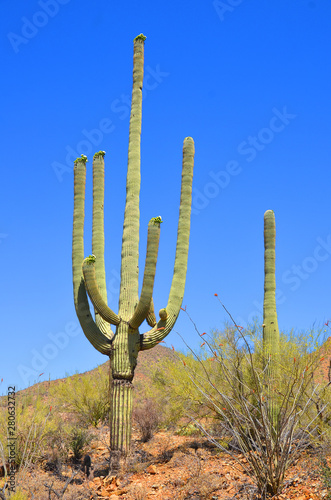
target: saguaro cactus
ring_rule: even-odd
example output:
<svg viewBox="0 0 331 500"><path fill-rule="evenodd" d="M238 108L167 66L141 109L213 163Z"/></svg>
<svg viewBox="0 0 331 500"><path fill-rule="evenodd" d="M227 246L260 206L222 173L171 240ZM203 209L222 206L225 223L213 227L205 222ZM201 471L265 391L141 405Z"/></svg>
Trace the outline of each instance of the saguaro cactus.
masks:
<svg viewBox="0 0 331 500"><path fill-rule="evenodd" d="M264 294L263 317L263 344L265 360L268 367L266 372L267 376L268 394L270 402L270 417L273 424L276 426L278 414L277 407L273 400L272 380L275 378L277 370L277 354L279 350L279 332L276 305L276 291L275 268L275 239L276 235L274 211L269 210L264 213L264 245L265 249L264 256Z"/></svg>
<svg viewBox="0 0 331 500"><path fill-rule="evenodd" d="M104 150L95 154L93 160L93 210L92 255L84 259L84 215L86 164L87 158L83 155L75 161L74 172L74 209L73 232L73 280L75 308L82 328L87 338L98 351L110 357L113 382L112 387L111 416L111 449L125 454L129 451L131 438L132 392L133 386L132 382L137 361L138 352L153 348L169 334L177 319L182 302L185 286L189 240L194 154L194 143L192 138L188 137L184 140L183 150L182 179L176 252L172 282L167 306L159 311L160 319L156 321L152 297L160 232L161 216L152 218L148 225L147 249L142 289L139 298L138 291L139 209L140 175L140 147L144 46L145 37L140 35L134 39L133 74L133 83L129 138L126 200L123 231L121 261L121 279L118 315L107 306L104 254ZM138 329L145 319L151 328L147 333L140 334ZM87 292L94 307L95 319L91 315L87 296ZM114 334L111 329L110 325L117 326Z"/></svg>
<svg viewBox="0 0 331 500"><path fill-rule="evenodd" d="M276 291L275 268L275 243L276 233L274 212L271 210L267 210L264 215L264 245L265 249L264 258L264 295L263 318L263 339L265 347L270 353L278 351L279 337L279 332L276 307Z"/></svg>

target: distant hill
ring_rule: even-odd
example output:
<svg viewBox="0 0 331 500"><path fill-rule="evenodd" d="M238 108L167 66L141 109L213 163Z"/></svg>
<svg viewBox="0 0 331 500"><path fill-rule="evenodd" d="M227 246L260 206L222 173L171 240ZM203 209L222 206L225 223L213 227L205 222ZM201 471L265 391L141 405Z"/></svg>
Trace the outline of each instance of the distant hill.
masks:
<svg viewBox="0 0 331 500"><path fill-rule="evenodd" d="M159 365L161 367L165 360L172 360L175 362L177 358L173 350L164 346L158 345L152 349L140 352L138 358L138 363L135 372L133 383L137 392L139 393L139 388L146 384L151 384L152 371ZM328 383L331 378L331 337L329 337L319 349L321 359L319 367L316 374L316 381L322 384ZM48 392L51 387L71 376L51 381L45 381L37 383L17 393L25 396L36 393L37 388L51 406L52 402L48 397ZM80 374L92 374L100 369L105 372L109 373L109 360L98 367Z"/></svg>
<svg viewBox="0 0 331 500"><path fill-rule="evenodd" d="M159 365L161 366L164 361L169 359L176 360L173 350L165 346L157 345L152 349L140 352L138 357L138 361L133 382L133 383L138 391L141 384L147 384L151 382L151 372ZM52 401L48 397L49 389L67 378L71 378L71 376L51 381L45 381L37 383L23 390L17 392L18 395L22 396L35 395L38 389L41 395L42 394L43 399L47 399L48 404L52 405ZM95 373L99 369L108 373L109 373L109 360L96 368L82 373L81 375L86 375Z"/></svg>

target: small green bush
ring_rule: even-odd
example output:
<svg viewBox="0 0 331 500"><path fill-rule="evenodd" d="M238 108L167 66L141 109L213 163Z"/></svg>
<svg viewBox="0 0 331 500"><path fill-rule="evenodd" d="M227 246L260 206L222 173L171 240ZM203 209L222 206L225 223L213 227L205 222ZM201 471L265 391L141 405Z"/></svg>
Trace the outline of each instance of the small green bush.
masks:
<svg viewBox="0 0 331 500"><path fill-rule="evenodd" d="M73 429L70 434L69 445L70 450L72 451L74 456L74 460L78 461L83 457L84 450L90 443L92 439L91 435L87 431L77 428L79 429Z"/></svg>
<svg viewBox="0 0 331 500"><path fill-rule="evenodd" d="M322 481L324 486L327 490L327 494L324 498L326 499L324 500L331 500L331 468L329 467L325 458L322 458L320 462L320 473Z"/></svg>
<svg viewBox="0 0 331 500"><path fill-rule="evenodd" d="M211 335L201 334L204 339L200 347L207 347L206 355L196 355L196 359L203 369L202 373L187 366L186 369L194 386L198 387L207 404L211 404L214 408L211 413L218 418L223 434L216 440L206 431L207 436L213 444L231 454L233 449L243 454L247 464L243 466L247 473L254 481L258 491L264 498L281 492L286 471L308 446L314 446L322 420L325 425L331 418L325 404L325 391L328 386L325 380L321 387L318 382L320 365L323 359L316 339L318 335L313 332L296 337L293 332L280 335L279 347L267 361L277 368L270 373L266 367L265 353L263 348L262 329L255 327L245 331L240 327L228 327L222 332L215 332ZM275 424L271 408L277 408ZM222 444L225 438L230 438L229 447ZM206 428L196 421L201 430ZM235 458L242 465L240 459Z"/></svg>
<svg viewBox="0 0 331 500"><path fill-rule="evenodd" d="M29 498L28 494L24 492L20 489L18 489L14 494L10 496L8 500L28 500Z"/></svg>
<svg viewBox="0 0 331 500"><path fill-rule="evenodd" d="M64 411L73 413L78 418L80 425L91 425L96 427L100 424L109 420L110 403L109 392L109 377L106 370L102 370L100 366L96 373L92 374L75 375L67 378L55 386L52 391L52 395L57 399L59 405Z"/></svg>
<svg viewBox="0 0 331 500"><path fill-rule="evenodd" d="M203 433L194 423L190 422L181 426L180 427L176 433L177 435L190 437L193 436L201 436L205 435Z"/></svg>
<svg viewBox="0 0 331 500"><path fill-rule="evenodd" d="M49 430L53 424L53 416L49 406L42 401L39 392L39 387L37 386L33 389L33 393L27 395L18 393L16 396L16 429L15 433L16 441L16 464L20 470L40 460L43 456L44 452L45 438ZM7 413L6 400L3 399L0 409L0 442L4 445L7 441L7 426L6 421Z"/></svg>

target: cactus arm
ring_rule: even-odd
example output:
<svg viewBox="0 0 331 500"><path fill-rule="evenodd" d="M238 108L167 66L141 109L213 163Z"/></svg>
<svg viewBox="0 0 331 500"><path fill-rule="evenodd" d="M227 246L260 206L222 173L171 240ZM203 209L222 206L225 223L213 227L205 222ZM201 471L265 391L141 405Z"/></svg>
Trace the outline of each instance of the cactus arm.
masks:
<svg viewBox="0 0 331 500"><path fill-rule="evenodd" d="M276 233L274 212L271 210L267 210L264 215L264 244L265 248L264 259L265 274L264 281L263 327L263 340L266 351L266 354L270 354L278 350L279 338L279 332L276 307L276 291L275 268L275 239Z"/></svg>
<svg viewBox="0 0 331 500"><path fill-rule="evenodd" d="M162 341L170 332L172 328L166 328L168 322L160 320L152 329L140 335L140 339L138 349L142 351L150 349L154 347Z"/></svg>
<svg viewBox="0 0 331 500"><path fill-rule="evenodd" d="M192 191L192 186L194 159L194 141L190 136L184 140L183 151L182 177L180 207L178 227L176 252L173 277L168 302L166 309L160 309L160 321L149 331L143 334L140 339L140 350L145 350L153 347L161 341L169 334L177 319L182 303L184 292L186 276L189 240Z"/></svg>
<svg viewBox="0 0 331 500"><path fill-rule="evenodd" d="M103 354L109 354L110 348L111 336L102 332L95 323L91 315L82 274L82 262L84 258L84 215L85 193L86 165L87 158L82 156L75 161L74 172L74 205L73 228L73 244L72 255L73 277L74 300L77 316L85 335L94 347Z"/></svg>
<svg viewBox="0 0 331 500"><path fill-rule="evenodd" d="M92 234L92 252L97 258L95 264L95 276L98 286L97 288L104 302L107 304L107 295L105 269L104 252L104 159L105 151L100 151L94 154L93 161L93 211ZM94 308L95 316L95 321L100 330L107 334L111 334L112 332L108 321L99 315L97 308Z"/></svg>
<svg viewBox="0 0 331 500"><path fill-rule="evenodd" d="M142 107L143 68L144 60L144 36L140 35L134 39L133 72L133 81L129 136L128 163L126 193L126 200L123 229L121 260L121 278L119 302L119 316L128 321L132 315L138 300L138 276L139 238L139 204L140 182L140 150Z"/></svg>
<svg viewBox="0 0 331 500"><path fill-rule="evenodd" d="M184 140L183 149L182 180L178 229L175 261L173 278L167 306L168 317L173 315L173 322L176 321L183 300L186 277L189 242L192 191L192 187L194 160L194 141L190 136Z"/></svg>
<svg viewBox="0 0 331 500"><path fill-rule="evenodd" d="M156 318L154 311L154 306L153 299L152 297L150 304L149 311L147 315L146 320L149 326L154 327L156 324L157 323Z"/></svg>
<svg viewBox="0 0 331 500"><path fill-rule="evenodd" d="M114 325L118 325L120 323L120 319L118 315L113 312L108 306L102 297L97 283L96 276L96 257L93 255L84 259L83 263L82 268L86 290L95 309L100 317L103 321Z"/></svg>
<svg viewBox="0 0 331 500"><path fill-rule="evenodd" d="M142 288L140 298L137 306L132 317L129 322L131 329L137 329L146 318L149 312L152 298L154 283L157 259L160 234L160 223L162 222L161 217L157 217L150 220L148 227L147 247L146 256L144 275Z"/></svg>

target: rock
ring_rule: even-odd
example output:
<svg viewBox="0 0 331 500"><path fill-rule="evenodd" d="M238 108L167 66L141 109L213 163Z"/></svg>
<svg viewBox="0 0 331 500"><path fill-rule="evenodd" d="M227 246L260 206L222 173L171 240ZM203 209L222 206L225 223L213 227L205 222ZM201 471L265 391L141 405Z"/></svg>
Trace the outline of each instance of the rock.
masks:
<svg viewBox="0 0 331 500"><path fill-rule="evenodd" d="M121 489L115 490L111 496L112 497L116 497L118 500L118 497L126 493L127 491L126 487Z"/></svg>
<svg viewBox="0 0 331 500"><path fill-rule="evenodd" d="M107 489L103 487L102 486L101 491L99 494L103 495L101 496L104 497L109 498L109 491L107 491Z"/></svg>
<svg viewBox="0 0 331 500"><path fill-rule="evenodd" d="M111 484L117 484L116 480L116 476L107 476L104 480L103 482L105 486L107 486Z"/></svg>
<svg viewBox="0 0 331 500"><path fill-rule="evenodd" d="M148 472L150 474L155 474L157 473L157 469L155 465L149 465L151 466L147 467L146 472Z"/></svg>
<svg viewBox="0 0 331 500"><path fill-rule="evenodd" d="M97 488L99 488L102 486L102 482L103 483L101 478L99 477L95 477L93 480L93 482Z"/></svg>

